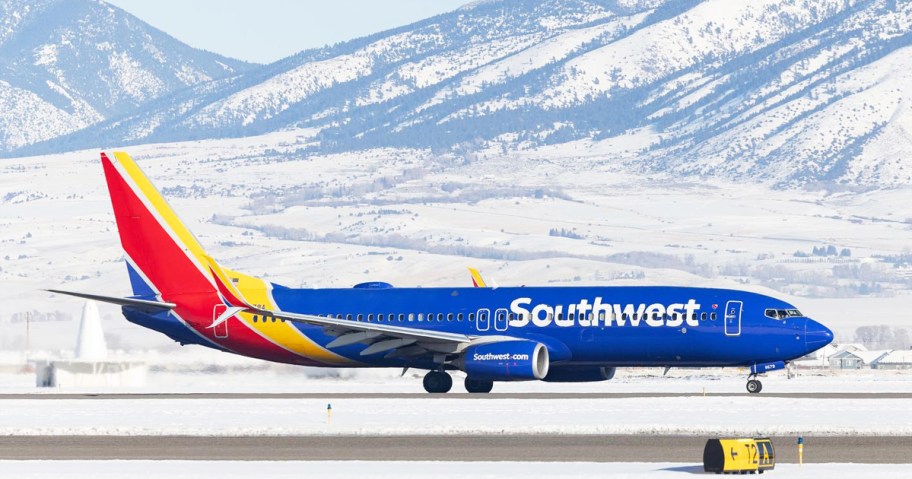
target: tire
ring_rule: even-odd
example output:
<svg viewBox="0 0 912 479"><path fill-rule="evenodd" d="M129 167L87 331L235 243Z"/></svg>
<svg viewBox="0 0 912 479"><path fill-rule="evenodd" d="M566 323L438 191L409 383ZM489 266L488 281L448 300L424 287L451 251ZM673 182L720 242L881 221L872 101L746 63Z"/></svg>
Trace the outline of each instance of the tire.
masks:
<svg viewBox="0 0 912 479"><path fill-rule="evenodd" d="M465 388L467 392L472 393L488 393L492 390L493 386L493 381L485 380L477 380L467 377L465 380Z"/></svg>
<svg viewBox="0 0 912 479"><path fill-rule="evenodd" d="M449 391L452 386L452 378L445 372L432 371L427 373L423 381L423 386L428 393L445 393Z"/></svg>
<svg viewBox="0 0 912 479"><path fill-rule="evenodd" d="M752 394L756 394L762 391L762 383L758 380L753 380L753 379L748 381L746 387L748 392Z"/></svg>

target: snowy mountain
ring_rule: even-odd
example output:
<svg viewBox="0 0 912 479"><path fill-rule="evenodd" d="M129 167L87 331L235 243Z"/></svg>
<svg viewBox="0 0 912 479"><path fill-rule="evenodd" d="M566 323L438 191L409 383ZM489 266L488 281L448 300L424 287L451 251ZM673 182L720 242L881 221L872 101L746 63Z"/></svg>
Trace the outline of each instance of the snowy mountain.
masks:
<svg viewBox="0 0 912 479"><path fill-rule="evenodd" d="M887 0L496 0L477 3L404 27L322 49L308 51L225 80L201 84L85 130L20 152L41 153L89 147L252 135L298 127L319 128L319 139L300 153L349 151L374 147L501 149L556 148L638 171L700 176L715 175L794 186L821 182L868 186L912 185L912 171L902 161L912 153L912 113L903 93L912 85L912 2Z"/></svg>
<svg viewBox="0 0 912 479"><path fill-rule="evenodd" d="M0 152L5 151L79 130L100 121L132 111L151 100L197 84L245 70L251 65L189 47L121 10L97 0L0 0Z"/></svg>

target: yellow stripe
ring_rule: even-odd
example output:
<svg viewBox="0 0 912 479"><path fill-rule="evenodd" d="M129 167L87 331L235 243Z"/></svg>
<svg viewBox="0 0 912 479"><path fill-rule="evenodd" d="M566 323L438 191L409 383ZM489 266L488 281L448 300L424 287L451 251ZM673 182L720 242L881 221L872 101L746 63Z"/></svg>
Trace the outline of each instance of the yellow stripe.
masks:
<svg viewBox="0 0 912 479"><path fill-rule="evenodd" d="M355 362L332 352L322 347L303 334L290 322L252 322L252 315L247 313L239 315L246 323L277 344L297 354L329 364L346 365L356 364ZM241 292L241 299L254 306L258 305L264 309L275 310L276 306L272 301L267 283L260 279L233 271L221 268L229 277L229 283L237 277L236 289Z"/></svg>
<svg viewBox="0 0 912 479"><path fill-rule="evenodd" d="M480 274L480 273L477 269L470 267L468 269L473 277L477 287L486 287L486 285Z"/></svg>
<svg viewBox="0 0 912 479"><path fill-rule="evenodd" d="M205 264L205 251L195 237L180 220L174 211L142 171L133 159L126 152L113 152L114 156L140 190L140 197L145 197L178 238L182 247L193 255L201 266Z"/></svg>

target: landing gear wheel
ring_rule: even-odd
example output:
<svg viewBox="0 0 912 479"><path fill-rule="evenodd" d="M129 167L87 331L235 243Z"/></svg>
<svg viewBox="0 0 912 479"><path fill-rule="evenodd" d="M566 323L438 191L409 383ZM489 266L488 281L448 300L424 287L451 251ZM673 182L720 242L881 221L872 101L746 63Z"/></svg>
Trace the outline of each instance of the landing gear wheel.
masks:
<svg viewBox="0 0 912 479"><path fill-rule="evenodd" d="M758 380L752 379L747 382L746 388L749 393L754 394L761 392L762 388L762 383Z"/></svg>
<svg viewBox="0 0 912 479"><path fill-rule="evenodd" d="M425 390L429 393L446 393L452 388L452 378L448 373L437 371L430 371L424 378L423 383Z"/></svg>
<svg viewBox="0 0 912 479"><path fill-rule="evenodd" d="M479 380L473 379L466 377L464 385L467 392L472 393L488 393L492 390L493 386L493 381L485 380Z"/></svg>

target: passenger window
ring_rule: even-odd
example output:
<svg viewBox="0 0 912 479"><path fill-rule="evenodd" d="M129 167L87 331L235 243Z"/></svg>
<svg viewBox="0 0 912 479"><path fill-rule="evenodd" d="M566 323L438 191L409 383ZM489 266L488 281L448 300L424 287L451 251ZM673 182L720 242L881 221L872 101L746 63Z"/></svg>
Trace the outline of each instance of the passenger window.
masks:
<svg viewBox="0 0 912 479"><path fill-rule="evenodd" d="M475 313L470 313L468 317L469 319L469 321L474 321L475 317Z"/></svg>
<svg viewBox="0 0 912 479"><path fill-rule="evenodd" d="M443 321L444 316L443 313L438 313L437 316L437 320L438 322Z"/></svg>
<svg viewBox="0 0 912 479"><path fill-rule="evenodd" d="M454 317L453 313L448 313L447 316L447 321L453 321Z"/></svg>
<svg viewBox="0 0 912 479"><path fill-rule="evenodd" d="M707 318L707 314L706 312L702 312L700 317L701 321L705 321Z"/></svg>
<svg viewBox="0 0 912 479"><path fill-rule="evenodd" d="M464 316L463 313L458 313L457 316L457 321L463 321Z"/></svg>
<svg viewBox="0 0 912 479"><path fill-rule="evenodd" d="M418 313L417 318L418 321L423 321L423 313Z"/></svg>
<svg viewBox="0 0 912 479"><path fill-rule="evenodd" d="M252 320L254 323L258 322L258 317L257 315L253 315L253 319Z"/></svg>
<svg viewBox="0 0 912 479"><path fill-rule="evenodd" d="M368 322L372 322L373 318L373 314L368 314L367 318Z"/></svg>
<svg viewBox="0 0 912 479"><path fill-rule="evenodd" d="M404 314L402 313L401 312L398 316L398 321L401 322L404 320Z"/></svg>
<svg viewBox="0 0 912 479"><path fill-rule="evenodd" d="M416 315L413 313L409 313L408 316L408 321L410 322L414 321L414 317Z"/></svg>
<svg viewBox="0 0 912 479"><path fill-rule="evenodd" d="M363 314L358 314L357 317L357 321L363 321Z"/></svg>
<svg viewBox="0 0 912 479"><path fill-rule="evenodd" d="M346 320L350 320L349 321L353 319L352 315L350 314L346 314Z"/></svg>
<svg viewBox="0 0 912 479"><path fill-rule="evenodd" d="M710 319L714 321L717 319L717 314L716 312L712 312L710 316Z"/></svg>
<svg viewBox="0 0 912 479"><path fill-rule="evenodd" d="M603 321L606 319L604 311L600 311L598 315L599 319L599 321Z"/></svg>

